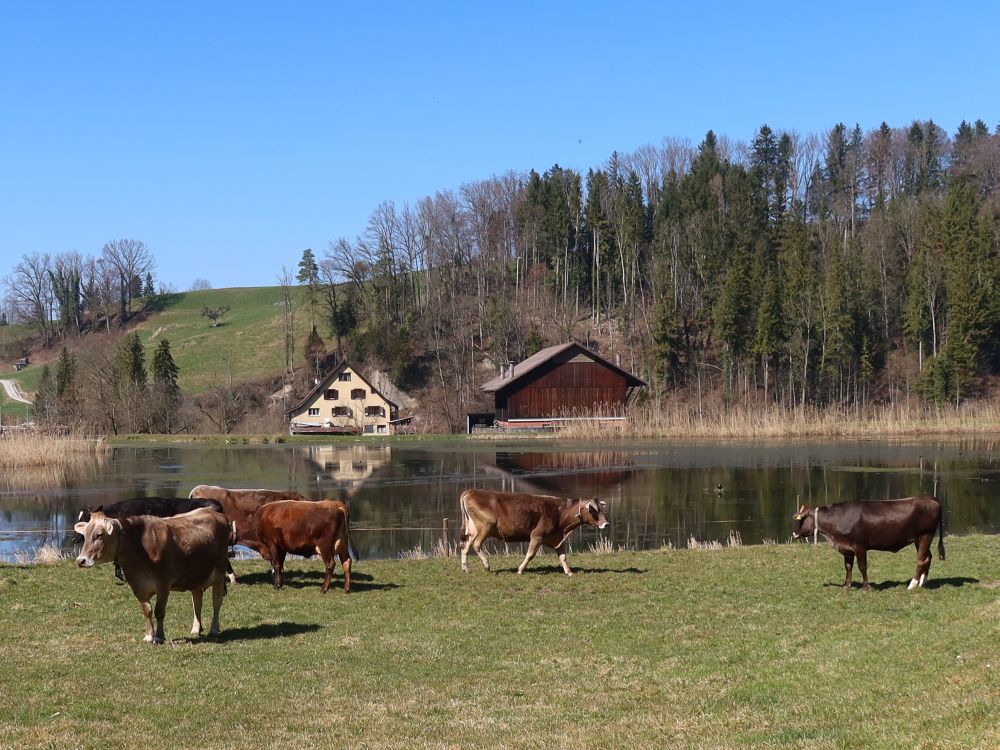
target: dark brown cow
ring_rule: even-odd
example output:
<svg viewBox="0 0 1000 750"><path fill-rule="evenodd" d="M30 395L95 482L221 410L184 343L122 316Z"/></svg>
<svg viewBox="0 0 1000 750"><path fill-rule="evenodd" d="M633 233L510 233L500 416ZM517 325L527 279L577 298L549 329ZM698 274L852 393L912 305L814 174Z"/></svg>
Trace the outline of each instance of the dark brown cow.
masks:
<svg viewBox="0 0 1000 750"><path fill-rule="evenodd" d="M463 521L461 562L463 571L468 572L468 551L474 549L488 572L490 568L489 558L481 546L490 537L512 542L528 542L527 555L516 571L522 574L542 543L557 552L564 572L568 575L574 575L567 563L564 544L574 529L583 524L603 529L609 525L604 513L606 503L597 499L571 499L552 496L482 490L467 490L459 497Z"/></svg>
<svg viewBox="0 0 1000 750"><path fill-rule="evenodd" d="M803 504L793 517L797 524L792 536L798 538L823 534L844 557L846 576L843 588L851 588L853 564L856 556L863 579L863 590L870 590L867 573L867 554L869 550L896 552L913 542L917 549L917 568L908 588L923 587L928 577L932 559L930 549L935 531L940 530L938 547L939 559L945 560L943 540L943 515L939 500L929 496L916 496L901 499L881 501L852 501L814 508Z"/></svg>
<svg viewBox="0 0 1000 750"><path fill-rule="evenodd" d="M226 588L227 552L232 529L223 515L211 509L200 509L168 518L144 515L114 520L95 510L88 522L77 523L74 529L84 537L83 547L75 562L82 568L114 561L119 564L143 611L146 627L145 642L164 643L163 620L170 591L191 591L194 617L191 633L198 636L202 631L201 610L204 590L211 587L213 594L213 614L210 635L219 635L219 614ZM155 610L156 626L154 631L150 600L156 596Z"/></svg>
<svg viewBox="0 0 1000 750"><path fill-rule="evenodd" d="M336 558L340 559L344 572L344 593L350 592L351 571L349 512L345 504L337 500L326 500L305 502L293 500L268 503L257 510L258 534L261 555L272 564L275 589L283 586L282 574L285 557L288 552L309 558L314 554L320 555L326 568L326 574L320 593L326 593L330 586Z"/></svg>

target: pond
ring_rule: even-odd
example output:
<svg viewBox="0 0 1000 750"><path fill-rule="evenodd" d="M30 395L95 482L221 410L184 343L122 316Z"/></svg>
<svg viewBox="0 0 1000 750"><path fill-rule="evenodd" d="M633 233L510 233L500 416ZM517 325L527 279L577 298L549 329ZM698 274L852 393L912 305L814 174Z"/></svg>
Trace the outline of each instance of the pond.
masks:
<svg viewBox="0 0 1000 750"><path fill-rule="evenodd" d="M197 483L296 490L309 497L337 497L350 503L353 539L363 559L394 557L418 547L429 551L446 533L453 543L459 527L458 496L469 486L574 496L596 496L608 502L609 529L575 531L571 543L578 551L602 539L627 548L685 547L690 539L724 541L733 532L746 544L788 540L792 529L792 515L799 502L828 504L848 499L881 499L935 492L944 502L946 533L1000 532L1000 438L856 441L690 442L611 442L600 444L439 440L280 445L131 445L114 447L109 461L101 469L42 490L0 486L0 560L31 559L38 547L55 546L70 554L75 549L72 529L78 510L141 495L185 496Z"/></svg>

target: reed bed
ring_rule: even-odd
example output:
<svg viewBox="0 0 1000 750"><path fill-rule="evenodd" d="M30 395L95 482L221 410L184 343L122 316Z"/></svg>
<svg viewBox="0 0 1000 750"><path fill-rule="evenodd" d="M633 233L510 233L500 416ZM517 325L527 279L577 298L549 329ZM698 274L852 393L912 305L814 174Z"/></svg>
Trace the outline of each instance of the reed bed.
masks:
<svg viewBox="0 0 1000 750"><path fill-rule="evenodd" d="M937 406L914 402L876 406L840 407L799 407L776 405L733 405L699 409L696 404L669 402L661 405L645 404L632 410L624 420L601 422L603 416L616 417L617 413L602 414L599 410L596 418L558 423L557 434L561 437L575 439L619 437L634 439L679 438L734 439L766 439L804 437L854 437L1000 433L1000 401L986 401Z"/></svg>
<svg viewBox="0 0 1000 750"><path fill-rule="evenodd" d="M69 478L80 478L93 474L108 461L111 450L102 439L43 435L32 433L16 433L0 437L0 482L5 486L55 487L63 484Z"/></svg>

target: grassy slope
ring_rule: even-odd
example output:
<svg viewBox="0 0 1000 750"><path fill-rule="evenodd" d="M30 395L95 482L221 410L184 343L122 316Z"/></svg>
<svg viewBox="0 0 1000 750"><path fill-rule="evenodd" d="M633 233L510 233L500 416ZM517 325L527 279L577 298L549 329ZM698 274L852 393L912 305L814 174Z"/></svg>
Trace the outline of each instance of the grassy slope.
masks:
<svg viewBox="0 0 1000 750"><path fill-rule="evenodd" d="M188 641L189 595L174 593L167 615L168 647L144 646L140 610L127 588L114 585L110 569L76 571L69 562L37 567L0 566L0 681L6 694L0 705L0 747L286 748L291 747L779 747L838 748L997 747L1000 685L1000 536L948 539L949 561L933 563L931 588L911 593L904 588L913 570L912 552L873 554L871 570L879 592L840 591L841 557L826 546L789 545L604 555L571 555L580 575L562 577L551 554L538 558L526 576L514 576L515 558L495 558L501 574L461 574L456 560L362 562L356 566L356 592L319 595L319 562L293 562L287 589L274 592L262 561L236 563L245 581L232 590L223 611L222 642Z"/></svg>
<svg viewBox="0 0 1000 750"><path fill-rule="evenodd" d="M179 369L179 379L182 389L195 393L228 383L229 352L232 352L233 380L240 382L280 373L284 363L284 342L282 324L281 287L253 287L208 290L167 295L156 300L146 319L136 326L146 348L148 366L160 338L165 337L170 341L172 355ZM303 290L296 289L296 365L301 361L301 353L310 325ZM40 379L41 367L32 366L21 373L11 373L5 376L19 381L24 392L33 393ZM217 307L227 305L232 309L223 316L220 326L212 328L207 318L201 317L202 307ZM86 345L86 337L80 343Z"/></svg>

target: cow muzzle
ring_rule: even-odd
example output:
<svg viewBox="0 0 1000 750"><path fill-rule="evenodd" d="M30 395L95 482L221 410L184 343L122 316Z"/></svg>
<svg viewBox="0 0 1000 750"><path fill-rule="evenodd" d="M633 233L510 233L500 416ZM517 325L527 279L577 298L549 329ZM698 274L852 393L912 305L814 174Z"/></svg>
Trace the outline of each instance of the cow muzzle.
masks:
<svg viewBox="0 0 1000 750"><path fill-rule="evenodd" d="M598 525L598 528L603 530L604 529L608 527L609 523L608 521L604 521Z"/></svg>
<svg viewBox="0 0 1000 750"><path fill-rule="evenodd" d="M94 566L94 559L87 557L81 556L76 558L76 565L81 568L85 568Z"/></svg>

